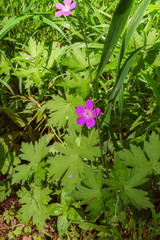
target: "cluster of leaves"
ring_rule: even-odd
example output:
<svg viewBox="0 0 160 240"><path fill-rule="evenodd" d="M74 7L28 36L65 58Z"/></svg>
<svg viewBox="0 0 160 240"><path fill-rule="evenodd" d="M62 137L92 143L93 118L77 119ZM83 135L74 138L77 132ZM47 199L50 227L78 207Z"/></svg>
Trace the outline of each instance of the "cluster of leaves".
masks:
<svg viewBox="0 0 160 240"><path fill-rule="evenodd" d="M141 213L145 214L146 208L152 217L154 228L158 229L158 208L155 208L154 190L159 188L160 182L160 158L159 121L157 117L160 105L159 78L160 67L159 54L160 47L158 5L156 0L152 0L149 6L149 0L140 1L134 0L107 1L107 7L100 1L77 1L75 12L68 21L56 19L52 11L53 1L46 7L46 1L31 1L28 7L23 0L12 2L13 6L2 1L1 6L1 16L0 31L1 46L0 55L0 94L1 98L0 107L0 171L2 179L0 183L0 201L5 200L15 189L21 206L18 212L20 220L25 225L32 223L42 232L46 222L49 218L57 217L57 228L61 239L66 234L70 235L69 231L73 229L74 224L85 230L95 229L101 232L96 235L102 239L115 238L122 239L123 228L136 229L135 225L136 213L140 215L139 225L145 220L141 218ZM95 100L96 106L102 109L101 129L89 129L79 126L76 122L75 108L79 105L85 106L85 101L92 98ZM14 230L13 236L7 235L10 239L19 234L18 230ZM136 237L141 239L142 234L140 230ZM127 227L127 221L132 223Z"/></svg>

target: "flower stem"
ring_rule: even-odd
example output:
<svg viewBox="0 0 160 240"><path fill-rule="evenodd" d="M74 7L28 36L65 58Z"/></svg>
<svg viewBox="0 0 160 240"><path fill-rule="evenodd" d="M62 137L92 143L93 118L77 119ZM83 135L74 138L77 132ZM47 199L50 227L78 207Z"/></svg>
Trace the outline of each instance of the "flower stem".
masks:
<svg viewBox="0 0 160 240"><path fill-rule="evenodd" d="M85 9L83 4L83 16L84 18L83 25L82 27L81 21L79 21L81 30L84 40L86 46L87 54L87 58L89 70L89 72L91 83L91 89L93 100L95 110L96 118L96 124L98 132L99 144L101 151L101 163L103 168L106 168L103 154L103 146L101 141L101 137L99 124L97 115L96 106L96 101L94 92L93 83L92 75L91 71L91 67L89 54L89 50L88 46L86 33L85 26ZM80 20L79 17L78 20Z"/></svg>

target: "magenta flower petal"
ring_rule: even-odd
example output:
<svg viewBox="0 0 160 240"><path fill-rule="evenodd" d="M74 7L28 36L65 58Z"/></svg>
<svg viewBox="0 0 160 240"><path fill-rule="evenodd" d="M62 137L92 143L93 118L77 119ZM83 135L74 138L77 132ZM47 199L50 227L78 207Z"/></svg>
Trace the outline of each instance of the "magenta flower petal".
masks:
<svg viewBox="0 0 160 240"><path fill-rule="evenodd" d="M76 110L76 114L81 115L85 114L86 113L86 109L82 106L80 105L78 106L77 106Z"/></svg>
<svg viewBox="0 0 160 240"><path fill-rule="evenodd" d="M66 16L70 15L71 11L66 11L68 12L64 12L64 16Z"/></svg>
<svg viewBox="0 0 160 240"><path fill-rule="evenodd" d="M62 16L63 12L64 11L59 11L55 13L55 16L58 17Z"/></svg>
<svg viewBox="0 0 160 240"><path fill-rule="evenodd" d="M86 117L85 116L81 116L77 118L77 124L81 126L85 124L86 120Z"/></svg>
<svg viewBox="0 0 160 240"><path fill-rule="evenodd" d="M96 117L96 115L97 112L97 117L99 117L101 114L101 109L100 108L96 108L96 112L96 114L95 112L95 110L92 111L92 116L95 117Z"/></svg>
<svg viewBox="0 0 160 240"><path fill-rule="evenodd" d="M70 5L69 9L70 7L70 10L74 9L76 6L76 1L75 1Z"/></svg>
<svg viewBox="0 0 160 240"><path fill-rule="evenodd" d="M62 10L64 7L64 5L60 3L59 3L55 5L55 8Z"/></svg>
<svg viewBox="0 0 160 240"><path fill-rule="evenodd" d="M95 121L94 118L90 117L92 118L88 118L86 121L87 128L88 127L93 127L95 125Z"/></svg>
<svg viewBox="0 0 160 240"><path fill-rule="evenodd" d="M90 99L89 98L86 102L86 108L89 112L90 111L93 109L93 101Z"/></svg>
<svg viewBox="0 0 160 240"><path fill-rule="evenodd" d="M72 0L64 0L64 2L67 7L71 4Z"/></svg>
<svg viewBox="0 0 160 240"><path fill-rule="evenodd" d="M72 0L66 0L64 1L66 6L69 6L71 4Z"/></svg>

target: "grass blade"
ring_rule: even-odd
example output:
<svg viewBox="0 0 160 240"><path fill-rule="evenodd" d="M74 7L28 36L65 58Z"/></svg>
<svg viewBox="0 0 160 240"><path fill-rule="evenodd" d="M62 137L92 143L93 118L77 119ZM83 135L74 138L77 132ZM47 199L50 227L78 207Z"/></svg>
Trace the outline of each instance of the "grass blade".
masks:
<svg viewBox="0 0 160 240"><path fill-rule="evenodd" d="M110 96L106 111L105 110L104 119L104 125L108 125L110 120L111 109L111 105L113 101L114 101L118 94L122 86L124 81L131 66L135 58L142 49L144 47L141 47L133 52L123 65L118 75L114 86L112 90L112 92Z"/></svg>
<svg viewBox="0 0 160 240"><path fill-rule="evenodd" d="M145 0L141 2L138 6L133 16L132 17L131 21L129 23L129 25L128 25L125 33L123 39L121 50L119 62L119 66L120 68L121 61L123 57L129 42L132 36L139 24L141 19L142 19L144 13L150 1L151 0Z"/></svg>
<svg viewBox="0 0 160 240"><path fill-rule="evenodd" d="M4 85L5 87L9 89L12 94L15 95L15 94L12 89L6 81L0 79L0 83ZM9 80L9 76L5 76L8 78Z"/></svg>
<svg viewBox="0 0 160 240"><path fill-rule="evenodd" d="M2 39L4 35L18 23L21 21L31 17L33 17L33 15L24 15L26 16L21 16L8 23L0 32L0 41Z"/></svg>
<svg viewBox="0 0 160 240"><path fill-rule="evenodd" d="M125 26L128 19L129 14L132 6L133 0L130 1L126 0L121 0L113 16L111 24L109 30L105 45L104 46L102 54L101 60L97 73L94 83L95 85L97 81L104 68L113 52L120 37L123 31Z"/></svg>

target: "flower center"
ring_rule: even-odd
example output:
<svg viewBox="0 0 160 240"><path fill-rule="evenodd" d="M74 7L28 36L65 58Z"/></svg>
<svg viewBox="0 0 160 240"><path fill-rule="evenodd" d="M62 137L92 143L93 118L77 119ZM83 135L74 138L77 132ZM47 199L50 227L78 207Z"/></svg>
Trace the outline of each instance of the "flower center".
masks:
<svg viewBox="0 0 160 240"><path fill-rule="evenodd" d="M65 6L63 9L64 13L65 12L69 11L69 6Z"/></svg>
<svg viewBox="0 0 160 240"><path fill-rule="evenodd" d="M91 111L88 111L86 110L85 116L88 118L92 117L92 115Z"/></svg>

